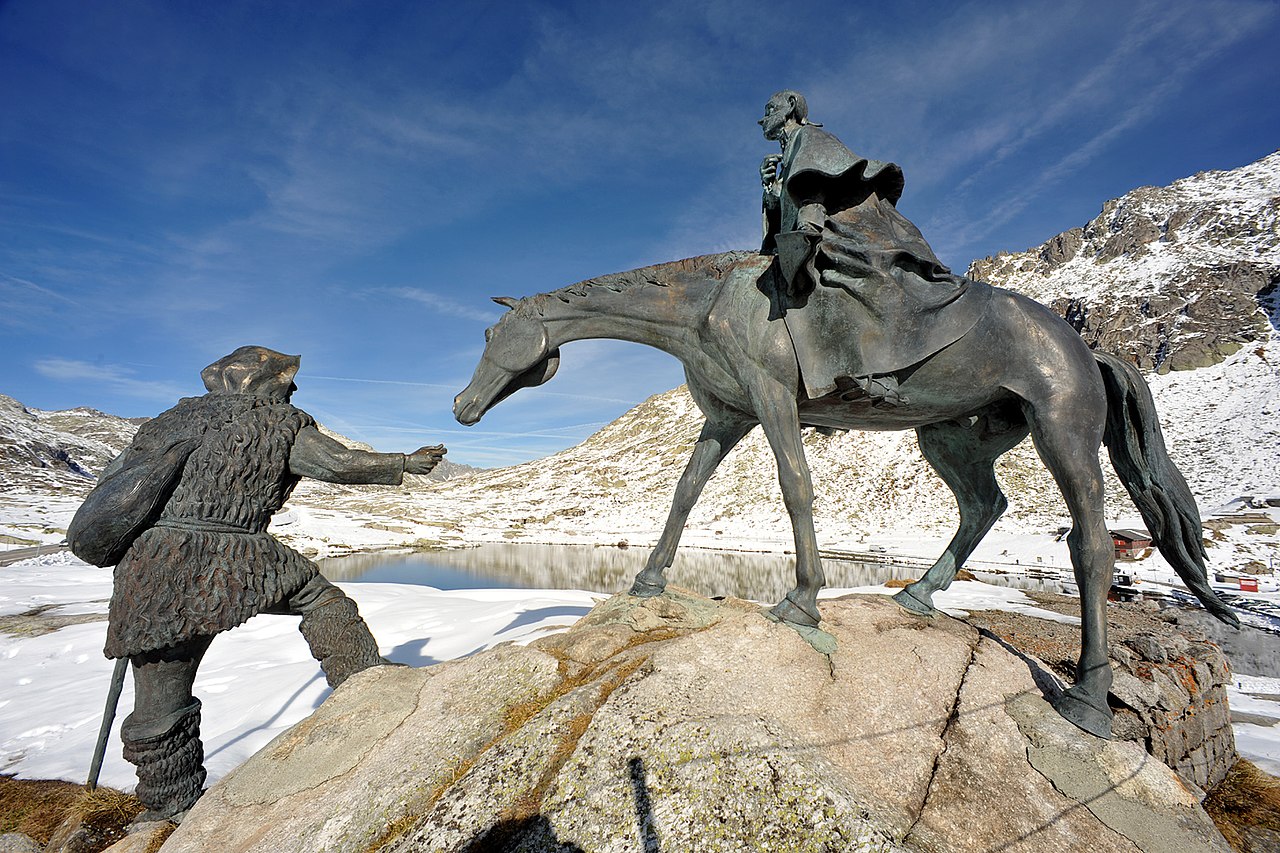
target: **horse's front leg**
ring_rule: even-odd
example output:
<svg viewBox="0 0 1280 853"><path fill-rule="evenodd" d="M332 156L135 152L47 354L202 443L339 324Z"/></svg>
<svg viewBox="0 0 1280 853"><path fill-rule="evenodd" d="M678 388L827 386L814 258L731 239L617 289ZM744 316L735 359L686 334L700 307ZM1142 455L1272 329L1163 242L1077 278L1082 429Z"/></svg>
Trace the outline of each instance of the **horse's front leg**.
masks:
<svg viewBox="0 0 1280 853"><path fill-rule="evenodd" d="M775 380L768 380L752 394L758 417L775 456L782 495L792 524L796 551L796 587L770 612L783 621L806 626L816 626L821 618L817 605L817 596L826 581L819 556L812 509L814 493L803 445L794 390Z"/></svg>
<svg viewBox="0 0 1280 853"><path fill-rule="evenodd" d="M650 597L660 594L666 586L665 570L671 566L686 522L704 487L722 460L755 424L749 422L720 420L708 418L677 486L670 511L662 534L644 569L636 576L630 591L633 596Z"/></svg>

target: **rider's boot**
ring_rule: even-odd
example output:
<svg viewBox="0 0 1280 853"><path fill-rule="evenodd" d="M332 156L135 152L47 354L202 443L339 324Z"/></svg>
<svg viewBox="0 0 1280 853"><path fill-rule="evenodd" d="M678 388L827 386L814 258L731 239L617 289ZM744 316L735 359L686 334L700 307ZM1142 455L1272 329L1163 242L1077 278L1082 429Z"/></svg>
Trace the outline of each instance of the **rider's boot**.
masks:
<svg viewBox="0 0 1280 853"><path fill-rule="evenodd" d="M899 394L899 382L896 376L892 374L882 374L854 377L858 384L871 399L873 408L882 409L892 409L906 405L909 401Z"/></svg>

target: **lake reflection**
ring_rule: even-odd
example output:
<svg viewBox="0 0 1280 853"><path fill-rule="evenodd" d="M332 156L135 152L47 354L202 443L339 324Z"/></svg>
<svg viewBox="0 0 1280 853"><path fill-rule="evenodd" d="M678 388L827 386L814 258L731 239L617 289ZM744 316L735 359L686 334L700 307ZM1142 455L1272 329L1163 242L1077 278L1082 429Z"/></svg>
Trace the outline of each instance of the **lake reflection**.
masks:
<svg viewBox="0 0 1280 853"><path fill-rule="evenodd" d="M446 589L496 588L576 589L612 593L627 589L648 558L649 549L606 546L552 545L492 543L469 549L398 554L360 554L319 561L324 575L335 581L385 582L417 584ZM784 555L681 549L667 575L669 582L709 596L723 595L765 601L780 600L794 585L793 558ZM893 578L913 579L923 573L922 567L823 559L828 587L849 587L881 584ZM1058 581L977 572L982 581L1022 589L1061 592Z"/></svg>

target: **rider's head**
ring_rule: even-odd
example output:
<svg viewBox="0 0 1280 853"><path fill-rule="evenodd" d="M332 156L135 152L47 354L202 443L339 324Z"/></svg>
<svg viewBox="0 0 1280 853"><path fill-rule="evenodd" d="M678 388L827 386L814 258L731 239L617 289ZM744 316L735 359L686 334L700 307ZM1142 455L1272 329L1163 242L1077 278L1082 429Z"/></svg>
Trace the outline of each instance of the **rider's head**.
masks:
<svg viewBox="0 0 1280 853"><path fill-rule="evenodd" d="M762 128L766 139L778 139L789 122L794 122L793 126L806 124L808 113L807 101L803 95L793 90L784 90L773 95L766 105L764 117L758 122Z"/></svg>
<svg viewBox="0 0 1280 853"><path fill-rule="evenodd" d="M205 368L200 375L208 391L247 394L263 397L287 403L296 387L292 382L300 366L300 356L290 356L259 346L243 346Z"/></svg>

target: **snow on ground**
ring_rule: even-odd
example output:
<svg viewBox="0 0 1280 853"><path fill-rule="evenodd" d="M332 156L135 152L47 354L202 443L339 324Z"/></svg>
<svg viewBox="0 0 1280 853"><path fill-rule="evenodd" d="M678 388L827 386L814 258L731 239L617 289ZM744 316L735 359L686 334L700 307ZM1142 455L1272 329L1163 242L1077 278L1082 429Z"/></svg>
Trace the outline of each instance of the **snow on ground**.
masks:
<svg viewBox="0 0 1280 853"><path fill-rule="evenodd" d="M1080 618L1037 607L1031 598L1018 589L993 585L978 581L956 581L947 589L933 594L934 607L955 618L966 618L971 611L1001 610L1079 626ZM819 594L820 599L831 598L851 594L893 594L898 591L882 585L838 589L828 589Z"/></svg>
<svg viewBox="0 0 1280 853"><path fill-rule="evenodd" d="M1280 736L1276 733L1280 725L1280 678L1265 678L1257 676L1236 675L1234 686L1229 689L1229 704L1235 714L1246 714L1259 719L1255 722L1239 722L1233 725L1238 750L1261 768L1273 775L1280 776Z"/></svg>
<svg viewBox="0 0 1280 853"><path fill-rule="evenodd" d="M114 665L102 656L106 622L94 620L33 638L0 634L0 773L26 778L57 778L80 782L86 778ZM202 730L210 783L220 778L286 729L309 715L331 692L297 629L297 618L258 616L239 628L217 636L201 666L194 690L204 703ZM565 627L584 615L602 595L573 590L478 590L444 591L422 586L354 583L341 585L355 599L381 645L381 653L394 662L419 667L466 656L503 642L528 642L547 631ZM63 552L0 568L0 616L56 604L50 614L104 612L110 589L111 570L93 568ZM133 768L120 757L119 723L132 707L132 685L127 679L102 772L101 783L130 791L136 782Z"/></svg>
<svg viewBox="0 0 1280 853"><path fill-rule="evenodd" d="M0 633L0 772L26 778L85 780L114 664L102 657L105 620L67 626L34 638ZM211 784L289 727L308 716L330 693L291 617L261 616L215 639L196 680L195 691L205 704L202 732ZM345 583L343 587L358 603L388 659L419 668L462 657L506 641L527 642L548 631L566 627L586 613L603 595L575 590L488 589L445 591L427 587L397 584ZM90 567L64 551L0 568L0 618L42 607L51 615L104 614L110 592L111 570ZM942 610L959 617L972 610L1003 609L1071 623L1079 620L1042 609L1019 590L972 581L958 582L934 598ZM1232 706L1261 721L1280 718L1280 680L1241 675L1231 695ZM1235 725L1240 752L1275 774L1280 772L1280 727L1248 722ZM132 686L127 681L102 772L102 783L127 790L135 784L133 768L120 757L119 722L132 706ZM826 590L824 598L856 593L891 594L883 585ZM1010 551L1034 560L1033 548Z"/></svg>
<svg viewBox="0 0 1280 853"><path fill-rule="evenodd" d="M65 538L65 530L76 510L84 500L83 495L51 496L40 491L18 488L6 488L3 492L3 499L0 503L0 551L46 544L55 544Z"/></svg>

